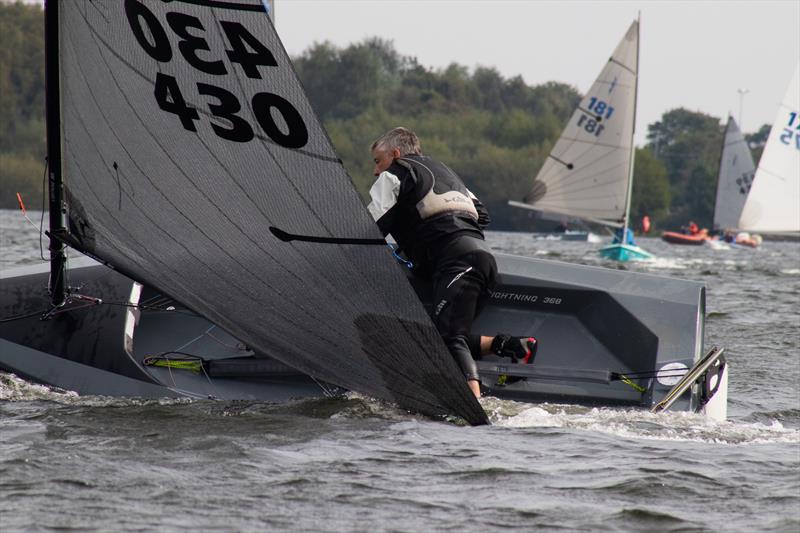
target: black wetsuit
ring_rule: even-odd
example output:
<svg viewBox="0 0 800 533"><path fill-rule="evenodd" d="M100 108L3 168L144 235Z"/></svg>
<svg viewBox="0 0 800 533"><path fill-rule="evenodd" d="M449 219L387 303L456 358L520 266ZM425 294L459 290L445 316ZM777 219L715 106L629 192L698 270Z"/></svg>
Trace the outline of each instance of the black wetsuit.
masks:
<svg viewBox="0 0 800 533"><path fill-rule="evenodd" d="M472 354L480 354L480 337L469 335L472 323L486 297L493 286L496 274L496 262L484 238L482 229L489 221L488 211L469 191L455 172L442 163L425 156L409 155L394 161L392 165L378 177L371 193L373 197L370 209L384 235L391 234L407 257L414 263L414 274L432 278L434 293L433 319L445 343L468 379L480 379Z"/></svg>

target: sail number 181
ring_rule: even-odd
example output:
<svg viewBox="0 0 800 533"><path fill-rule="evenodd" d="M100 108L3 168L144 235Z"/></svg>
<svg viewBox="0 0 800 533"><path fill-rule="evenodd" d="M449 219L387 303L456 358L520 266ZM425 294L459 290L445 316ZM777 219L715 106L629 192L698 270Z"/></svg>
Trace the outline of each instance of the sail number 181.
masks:
<svg viewBox="0 0 800 533"><path fill-rule="evenodd" d="M796 149L800 150L800 117L797 112L791 112L789 115L789 120L787 126L781 133L780 138L781 142L787 145L792 145L792 139L794 139L794 144Z"/></svg>
<svg viewBox="0 0 800 533"><path fill-rule="evenodd" d="M591 97L589 101L588 110L594 112L594 117L583 113L580 117L577 124L578 127L582 127L586 132L598 137L605 128L605 125L600 124L601 121L609 119L612 115L614 111L614 107L610 106L606 102L595 97Z"/></svg>

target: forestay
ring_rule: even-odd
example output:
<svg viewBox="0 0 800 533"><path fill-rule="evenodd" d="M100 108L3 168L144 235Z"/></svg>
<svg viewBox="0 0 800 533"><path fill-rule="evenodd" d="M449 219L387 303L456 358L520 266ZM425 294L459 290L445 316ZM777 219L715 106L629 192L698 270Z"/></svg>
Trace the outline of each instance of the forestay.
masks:
<svg viewBox="0 0 800 533"><path fill-rule="evenodd" d="M381 237L308 101L273 26L259 0L144 2L127 0L123 2L52 2L48 9L59 9L59 36L62 163L70 226L77 248L103 260L133 278L167 293L253 347L312 376L428 414L456 413L475 425L487 419L387 247L280 241L268 229L272 227L299 234L374 240Z"/></svg>
<svg viewBox="0 0 800 533"><path fill-rule="evenodd" d="M531 190L524 199L524 203L512 202L515 206L571 216L615 226L620 225L625 215L631 165L636 92L637 83L639 22L634 20L597 79L578 106L535 179Z"/></svg>
<svg viewBox="0 0 800 533"><path fill-rule="evenodd" d="M737 227L739 218L752 183L755 167L750 150L734 118L729 116L725 132L719 167L713 225L715 230L733 229Z"/></svg>
<svg viewBox="0 0 800 533"><path fill-rule="evenodd" d="M794 75L781 104L769 135L756 171L751 190L747 198L738 226L743 230L766 233L800 233L800 63L795 70Z"/></svg>

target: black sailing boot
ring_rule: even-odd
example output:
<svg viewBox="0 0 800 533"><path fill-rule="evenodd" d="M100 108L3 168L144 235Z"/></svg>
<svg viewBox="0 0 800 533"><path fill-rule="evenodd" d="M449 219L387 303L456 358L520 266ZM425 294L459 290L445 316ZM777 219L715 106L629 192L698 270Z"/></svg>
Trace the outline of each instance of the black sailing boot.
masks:
<svg viewBox="0 0 800 533"><path fill-rule="evenodd" d="M492 342L491 349L494 354L503 357L509 357L513 363L531 364L534 360L538 347L538 340L534 337L513 337L508 334L498 334Z"/></svg>

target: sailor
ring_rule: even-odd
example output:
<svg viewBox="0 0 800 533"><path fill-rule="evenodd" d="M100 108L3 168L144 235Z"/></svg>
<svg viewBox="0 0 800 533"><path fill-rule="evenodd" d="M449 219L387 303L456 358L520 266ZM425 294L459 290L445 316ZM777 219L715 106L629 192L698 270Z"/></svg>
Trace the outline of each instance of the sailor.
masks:
<svg viewBox="0 0 800 533"><path fill-rule="evenodd" d="M625 233L623 239L623 228L621 227L615 231L613 241L612 239L612 244L624 244L634 246L636 245L633 232L630 228L625 228Z"/></svg>
<svg viewBox="0 0 800 533"><path fill-rule="evenodd" d="M480 379L474 359L491 353L527 363L532 362L538 344L533 337L517 338L504 333L490 338L470 334L472 323L494 284L497 267L494 257L484 239L483 229L490 221L488 212L476 196L470 192L456 173L444 164L422 154L419 139L415 133L405 128L397 127L387 132L373 143L371 149L377 178L370 190L371 201L368 207L384 236L391 234L400 249L412 262L415 274L432 280L434 292L433 320L447 347L460 366L473 393L480 398Z"/></svg>

